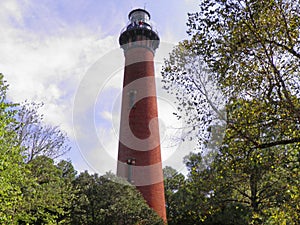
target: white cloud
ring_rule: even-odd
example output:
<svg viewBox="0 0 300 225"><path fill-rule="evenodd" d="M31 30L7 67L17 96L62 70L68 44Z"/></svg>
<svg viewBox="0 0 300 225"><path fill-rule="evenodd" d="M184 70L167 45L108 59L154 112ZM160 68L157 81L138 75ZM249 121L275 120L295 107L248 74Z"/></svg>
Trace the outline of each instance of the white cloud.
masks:
<svg viewBox="0 0 300 225"><path fill-rule="evenodd" d="M43 102L44 106L40 112L44 114L45 122L54 125L58 125L67 132L70 137L74 139L73 132L73 123L72 118L73 102L77 87L84 76L88 68L103 55L111 49L116 47L116 37L111 36L107 36L103 39L99 39L100 34L91 31L80 26L76 27L71 27L63 26L59 33L48 35L32 31L27 29L22 26L22 14L21 5L15 1L2 1L0 4L0 32L5 35L0 35L0 72L4 74L6 79L10 85L8 95L9 99L15 102L22 102L26 100L37 102ZM79 168L83 168L85 164L81 158L77 149L73 149L67 156L75 159Z"/></svg>
<svg viewBox="0 0 300 225"><path fill-rule="evenodd" d="M100 39L101 32L90 30L82 25L67 26L60 18L53 18L47 15L48 11L46 6L38 5L45 14L43 20L59 27L58 31L45 33L45 28L40 27L39 31L27 29L24 23L24 13L29 13L33 6L33 1L1 0L0 5L0 60L0 72L4 74L6 79L10 85L9 98L15 102L21 102L27 99L36 102L44 102L44 106L41 111L45 116L45 121L53 125L60 125L74 140L73 129L77 134L77 138L80 143L77 150L76 146L69 155L79 170L87 168L78 151L84 155L86 161L96 172L115 171L115 162L118 145L117 139L120 113L116 106L109 108L97 108L96 115L101 122L95 126L91 111L97 106L97 101L102 99L101 93L109 92L114 98L112 103L117 103L117 97L120 93L122 85L123 69L124 60L122 51L118 47L117 36L106 36ZM163 158L167 164L178 168L182 166L182 157L186 152L178 153L177 148L169 148L167 139L162 136L162 146ZM159 103L159 116L169 131L165 133L166 137L173 135L176 122L171 116L173 108ZM92 73L91 79L86 84L85 91L77 106L79 118L78 123L73 124L73 106L75 97L78 92L78 86L82 84L83 79L87 77L87 73ZM163 60L174 45L162 42L156 53L156 74L158 78ZM164 33L163 41L176 42L176 36L169 31ZM107 126L103 125L106 121L111 122L113 126ZM158 95L162 97L161 87L158 87ZM90 112L83 115L80 110ZM122 17L119 12L117 21ZM104 55L110 51L112 54ZM94 68L93 72L88 70Z"/></svg>
<svg viewBox="0 0 300 225"><path fill-rule="evenodd" d="M84 75L88 67L98 59L102 55L115 45L115 38L111 36L99 40L95 33L79 28L71 28L53 36L45 36L36 34L27 30L12 26L8 20L2 20L0 27L0 32L5 35L0 35L0 48L1 52L0 59L0 69L3 74L10 85L9 98L15 102L21 102L27 99L31 101L46 103L43 111L45 115L46 122L54 124L62 124L70 131L71 124L65 124L71 122L72 112L72 99L75 93L77 86ZM3 5L11 11L2 13L1 11L1 16L6 18L12 15L20 20L22 16L17 3L8 1Z"/></svg>
<svg viewBox="0 0 300 225"><path fill-rule="evenodd" d="M21 23L23 18L22 13L21 7L16 0L2 0L0 4L0 15L1 21L8 21L6 20L13 19L17 21L15 22ZM23 4L23 7L26 7L26 4Z"/></svg>

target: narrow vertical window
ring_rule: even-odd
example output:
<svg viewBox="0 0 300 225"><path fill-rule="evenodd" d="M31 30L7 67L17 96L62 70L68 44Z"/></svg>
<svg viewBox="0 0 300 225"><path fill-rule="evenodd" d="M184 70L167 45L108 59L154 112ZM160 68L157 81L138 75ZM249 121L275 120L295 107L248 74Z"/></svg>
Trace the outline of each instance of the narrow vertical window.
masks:
<svg viewBox="0 0 300 225"><path fill-rule="evenodd" d="M129 158L128 160L127 158L128 172L128 177L127 179L129 183L134 183L133 176L133 168L131 167L135 166L136 160L135 158Z"/></svg>
<svg viewBox="0 0 300 225"><path fill-rule="evenodd" d="M136 99L136 95L137 91L136 90L132 90L128 93L129 95L129 107L130 109L134 107Z"/></svg>

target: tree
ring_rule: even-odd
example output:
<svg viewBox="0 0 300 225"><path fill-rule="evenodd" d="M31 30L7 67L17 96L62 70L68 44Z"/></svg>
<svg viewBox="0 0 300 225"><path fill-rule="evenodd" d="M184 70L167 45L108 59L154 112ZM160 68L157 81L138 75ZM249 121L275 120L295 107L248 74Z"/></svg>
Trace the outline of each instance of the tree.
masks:
<svg viewBox="0 0 300 225"><path fill-rule="evenodd" d="M188 120L197 127L203 119L206 123L214 119L207 117L212 114L204 110L208 108L218 109L214 102L209 102L209 96L204 79L214 80L216 86L221 89L226 103L230 104L239 99L254 99L262 104L257 105L253 110L257 114L264 114L265 120L256 122L263 124L272 121L272 125L276 124L280 130L294 130L293 133L282 135L270 143L259 143L251 139L252 144L259 148L276 146L282 144L296 143L300 142L299 132L294 132L299 125L299 99L300 95L299 80L299 62L298 47L299 32L296 25L299 24L299 5L291 1L250 1L203 1L200 5L201 12L189 14L189 33L193 35L191 41L184 41L171 53L163 71L165 89L172 89L177 91L180 110L186 111L184 120ZM191 112L194 108L200 116L196 119ZM234 121L226 120L227 125L233 125ZM241 43L241 38L246 39Z"/></svg>
<svg viewBox="0 0 300 225"><path fill-rule="evenodd" d="M42 154L53 156L59 155L55 150L65 149L65 137L63 133L56 128L49 128L42 127L40 118L34 109L30 110L24 106L22 107L18 104L10 103L6 98L6 93L8 86L3 79L3 75L0 73L0 224L65 224L69 221L72 198L74 197L72 182L75 178L75 172L71 163L66 161L61 161L58 165L54 165L54 161L46 156L38 156ZM25 149L29 154L25 154ZM54 153L49 152L54 151Z"/></svg>
<svg viewBox="0 0 300 225"><path fill-rule="evenodd" d="M208 144L210 148L213 148L219 144L222 140L222 133L226 120L226 113L225 109L226 97L222 95L221 91L207 67L201 56L197 55L188 47L192 44L188 41L184 41L176 46L170 54L168 60L165 60L165 64L162 71L163 81L163 88L169 93L175 95L178 106L178 112L174 114L186 124L183 130L183 138L188 140L196 137L202 150L206 149Z"/></svg>
<svg viewBox="0 0 300 225"><path fill-rule="evenodd" d="M68 139L66 133L60 130L58 126L52 126L43 124L43 116L38 113L38 109L42 106L42 104L30 103L25 102L25 103L19 106L18 112L16 116L17 121L19 122L17 127L15 128L17 132L18 136L19 143L22 147L24 156L27 163L31 161L36 157L42 155L49 157L53 159L57 158L63 155L71 149L68 145Z"/></svg>
<svg viewBox="0 0 300 225"><path fill-rule="evenodd" d="M26 169L20 152L21 150L17 143L16 139L17 135L14 131L9 128L16 125L18 123L14 118L15 112L15 104L10 103L6 98L6 93L8 86L4 80L3 76L4 75L0 74L0 224L16 224L18 219L21 215L21 213L18 209L19 205L23 205L22 186L28 182L29 182L28 170Z"/></svg>
<svg viewBox="0 0 300 225"><path fill-rule="evenodd" d="M216 0L214 1L201 1L199 12L189 14L188 24L189 28L188 33L192 36L191 40L183 42L172 52L163 72L165 88L170 91L177 91L180 110L186 112L187 119L197 128L202 118L210 123L209 112L200 108L208 109L207 104L217 115L220 110L209 102L200 76L192 75L206 72L210 78L223 93L227 117L225 119L227 125L223 142L217 150L217 157L210 167L214 168L215 181L223 185L213 191L221 199L241 204L251 209L253 223L271 223L281 221L292 224L297 224L299 212L299 182L295 179L288 178L299 176L299 168L300 126L300 82L299 69L300 57L299 24L300 4L293 1L270 1ZM196 63L201 66L196 72L192 65ZM207 144L211 141L211 136L207 135ZM191 108L197 109L193 114ZM197 101L202 98L206 101ZM190 101L181 100L186 98Z"/></svg>
<svg viewBox="0 0 300 225"><path fill-rule="evenodd" d="M21 208L24 213L23 217L19 219L19 223L30 224L67 224L70 222L71 206L73 200L75 196L73 191L72 182L75 178L74 168L68 161L62 161L57 165L55 165L53 160L45 156L37 156L26 166L31 170L31 174L36 180L36 182L30 185L24 187L23 195L25 202L23 207Z"/></svg>
<svg viewBox="0 0 300 225"><path fill-rule="evenodd" d="M299 70L299 29L298 31L300 8L299 4L289 0L281 1L256 1L234 0L226 1L216 0L214 1L203 1L200 5L200 13L189 13L189 33L193 35L193 50L200 54L211 70L216 73L216 77L222 86L227 88L227 92L231 91L241 96L246 94L252 96L262 96L270 100L277 94L288 101L289 106L293 106L293 102L288 93L299 95L299 83L297 83Z"/></svg>
<svg viewBox="0 0 300 225"><path fill-rule="evenodd" d="M247 220L249 216L249 207L243 205L243 202L235 201L232 197L233 193L227 189L227 182L220 182L220 174L214 162L216 157L212 154L204 155L200 153L192 153L185 158L185 162L189 172L187 182L192 201L191 200L192 207L199 216L198 224L203 224L208 225L212 224L229 225L247 224Z"/></svg>
<svg viewBox="0 0 300 225"><path fill-rule="evenodd" d="M282 130L277 126L268 125L268 126L258 125L258 121L263 121L267 112L263 115L253 112L260 103L256 101L247 101L241 100L233 105L232 103L228 119L234 121L234 128L228 127L223 145L220 150L214 165L218 174L218 182L226 184L226 189L223 188L224 192L231 192L235 194L227 200L239 202L250 206L255 216L264 219L264 213L273 207L283 209L283 203L289 201L293 202L297 199L291 200L288 194L291 188L288 183L295 187L296 183L288 181L291 174L296 175L299 171L290 168L297 160L299 149L298 143L266 147L257 147L252 145L251 140L267 143L271 143L285 133L290 132Z"/></svg>
<svg viewBox="0 0 300 225"><path fill-rule="evenodd" d="M58 176L60 172L58 168L54 166L52 161L46 157L39 158L35 157L31 159L29 163L25 164L23 147L20 144L20 132L19 128L23 126L22 121L18 120L21 114L19 105L11 103L6 99L6 93L8 86L3 79L3 75L0 73L0 165L0 224L24 224L33 223L38 224L45 223L58 222L57 219L64 215L64 206L70 199L66 183L62 183L62 178ZM33 136L31 133L33 129L27 130L26 139L28 143Z"/></svg>
<svg viewBox="0 0 300 225"><path fill-rule="evenodd" d="M72 202L74 202L76 198L76 190L73 184L74 180L75 182L77 172L70 161L62 160L55 166L60 170L60 177L63 182L62 181L63 186L62 190L60 194L63 199L64 204L63 205L63 214L62 214L58 217L57 221L62 224L70 224L72 220L71 215L72 217L72 211L73 207Z"/></svg>
<svg viewBox="0 0 300 225"><path fill-rule="evenodd" d="M116 177L112 174L108 174L100 177L96 174L90 175L86 172L82 172L76 179L74 183L77 190L77 197L74 203L73 202L72 220L71 224L115 224L164 224L158 216L146 203L139 192L132 186L126 182Z"/></svg>
<svg viewBox="0 0 300 225"><path fill-rule="evenodd" d="M183 174L177 172L176 170L169 166L167 166L163 169L164 179L165 194L166 206L166 210L168 223L169 225L176 224L183 218L185 213L184 214L183 206L182 202L179 201L183 200L182 198L182 193L184 192L185 184L185 178Z"/></svg>
<svg viewBox="0 0 300 225"><path fill-rule="evenodd" d="M189 173L185 180L182 174L178 174L177 171L169 167L164 168L165 179L166 197L168 217L168 224L188 224L211 225L215 224L226 225L246 225L249 212L247 208L241 204L233 202L227 204L221 199L219 199L218 193L215 192L217 186L223 186L216 181L216 174L213 167L211 167L211 160L215 159L210 155L203 156L199 153L192 153L184 158Z"/></svg>

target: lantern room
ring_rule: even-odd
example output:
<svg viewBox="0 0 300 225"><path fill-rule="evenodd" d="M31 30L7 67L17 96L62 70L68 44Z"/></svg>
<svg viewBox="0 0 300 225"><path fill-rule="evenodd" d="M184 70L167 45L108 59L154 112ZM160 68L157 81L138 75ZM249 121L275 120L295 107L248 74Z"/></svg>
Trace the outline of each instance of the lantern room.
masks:
<svg viewBox="0 0 300 225"><path fill-rule="evenodd" d="M129 23L122 31L119 39L119 43L121 47L125 52L129 49L133 47L145 47L149 49L154 53L157 48L158 48L159 44L159 37L156 31L151 24L150 19L150 15L146 10L142 9L134 9L128 14Z"/></svg>

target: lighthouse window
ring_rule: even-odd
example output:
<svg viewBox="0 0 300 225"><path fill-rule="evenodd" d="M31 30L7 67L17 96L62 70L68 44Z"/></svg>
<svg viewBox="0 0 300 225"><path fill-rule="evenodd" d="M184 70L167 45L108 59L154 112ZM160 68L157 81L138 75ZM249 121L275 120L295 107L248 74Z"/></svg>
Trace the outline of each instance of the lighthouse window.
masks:
<svg viewBox="0 0 300 225"><path fill-rule="evenodd" d="M136 22L140 21L145 22L149 21L149 19L150 19L148 14L143 11L136 11L132 13L130 17L131 22Z"/></svg>
<svg viewBox="0 0 300 225"><path fill-rule="evenodd" d="M132 108L133 108L136 100L136 95L137 91L135 90L131 90L129 93L129 107Z"/></svg>

